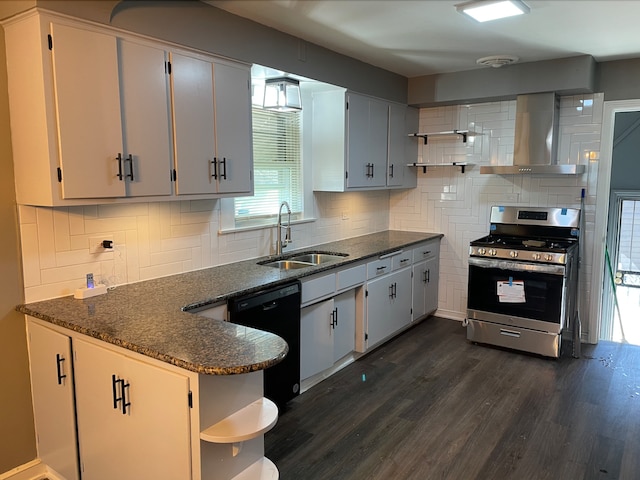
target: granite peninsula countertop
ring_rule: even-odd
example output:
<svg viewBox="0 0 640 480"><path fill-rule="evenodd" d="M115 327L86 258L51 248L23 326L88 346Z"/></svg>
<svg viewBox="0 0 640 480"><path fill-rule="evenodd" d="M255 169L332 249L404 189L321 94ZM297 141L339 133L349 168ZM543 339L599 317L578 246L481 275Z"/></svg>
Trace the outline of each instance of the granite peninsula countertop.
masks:
<svg viewBox="0 0 640 480"><path fill-rule="evenodd" d="M18 311L54 324L201 374L221 375L238 374L264 369L281 361L286 355L288 347L285 341L276 335L252 328L203 317L185 310L220 303L231 297L285 284L293 280L408 247L418 243L443 236L439 234L393 231L386 231L303 248L297 251L324 251L349 254L344 259L296 270L282 270L256 263L273 257L262 257L117 287L109 290L107 294L80 300L69 296L17 306Z"/></svg>

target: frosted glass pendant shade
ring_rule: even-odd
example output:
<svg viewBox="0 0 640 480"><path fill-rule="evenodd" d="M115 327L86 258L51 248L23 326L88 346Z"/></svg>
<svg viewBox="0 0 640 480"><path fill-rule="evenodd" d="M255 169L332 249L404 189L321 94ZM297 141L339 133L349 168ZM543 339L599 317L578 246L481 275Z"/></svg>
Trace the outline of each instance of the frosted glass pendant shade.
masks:
<svg viewBox="0 0 640 480"><path fill-rule="evenodd" d="M301 103L300 88L298 80L285 77L280 78L266 79L265 86L263 108L268 109L287 112L288 111L297 111L301 110Z"/></svg>

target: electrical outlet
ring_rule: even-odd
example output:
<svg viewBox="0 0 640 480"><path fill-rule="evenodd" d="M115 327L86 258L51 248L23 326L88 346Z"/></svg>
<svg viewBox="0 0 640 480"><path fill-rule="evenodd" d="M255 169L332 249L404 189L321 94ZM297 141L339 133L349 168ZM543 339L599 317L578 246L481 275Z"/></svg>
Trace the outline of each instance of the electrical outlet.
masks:
<svg viewBox="0 0 640 480"><path fill-rule="evenodd" d="M89 237L89 252L92 254L96 254L108 252L111 252L115 249L105 249L102 245L102 241L107 240L113 242L114 238L113 235L100 235L102 236Z"/></svg>

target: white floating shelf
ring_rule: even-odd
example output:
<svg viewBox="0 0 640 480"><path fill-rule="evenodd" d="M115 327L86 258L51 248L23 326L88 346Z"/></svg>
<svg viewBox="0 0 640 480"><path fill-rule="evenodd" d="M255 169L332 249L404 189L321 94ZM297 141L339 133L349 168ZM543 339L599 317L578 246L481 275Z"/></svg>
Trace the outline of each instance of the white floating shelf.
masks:
<svg viewBox="0 0 640 480"><path fill-rule="evenodd" d="M215 424L202 431L200 435L201 440L214 443L236 443L250 440L259 436L270 430L276 424L278 417L278 409L274 402L264 397L256 401L239 410Z"/></svg>
<svg viewBox="0 0 640 480"><path fill-rule="evenodd" d="M438 163L434 164L416 163L408 163L407 166L412 167L417 167L422 168L424 174L426 172L428 167L448 167L453 166L461 168L461 173L465 173L465 167L473 165L473 163L463 162L452 162L450 163Z"/></svg>
<svg viewBox="0 0 640 480"><path fill-rule="evenodd" d="M246 469L231 479L233 480L279 480L279 473L277 467L268 458L264 457L251 465Z"/></svg>
<svg viewBox="0 0 640 480"><path fill-rule="evenodd" d="M420 133L411 133L407 135L411 137L416 137L423 138L425 146L428 142L428 137L432 136L432 137L461 136L464 143L466 143L468 136L474 136L479 134L473 131L465 130L451 130L449 131L430 132Z"/></svg>

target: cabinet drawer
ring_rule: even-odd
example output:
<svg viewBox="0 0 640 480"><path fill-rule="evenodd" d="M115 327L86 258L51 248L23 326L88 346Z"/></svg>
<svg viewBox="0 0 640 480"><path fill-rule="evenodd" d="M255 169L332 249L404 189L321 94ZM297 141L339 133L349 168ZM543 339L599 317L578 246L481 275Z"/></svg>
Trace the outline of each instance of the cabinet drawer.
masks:
<svg viewBox="0 0 640 480"><path fill-rule="evenodd" d="M392 257L392 271L395 271L401 268L409 266L412 264L412 252L411 250L404 252L399 254Z"/></svg>
<svg viewBox="0 0 640 480"><path fill-rule="evenodd" d="M424 260L437 257L439 256L439 241L433 241L419 246L413 249L413 262L415 263Z"/></svg>
<svg viewBox="0 0 640 480"><path fill-rule="evenodd" d="M344 270L338 271L336 275L337 277L337 290L339 291L356 285L361 284L366 280L366 265L362 264L354 267L348 268Z"/></svg>
<svg viewBox="0 0 640 480"><path fill-rule="evenodd" d="M301 300L302 305L318 299L332 295L335 291L336 285L336 273L325 275L307 280L301 280L302 285Z"/></svg>
<svg viewBox="0 0 640 480"><path fill-rule="evenodd" d="M384 258L369 262L367 265L367 280L381 276L390 272L391 270L391 258Z"/></svg>

